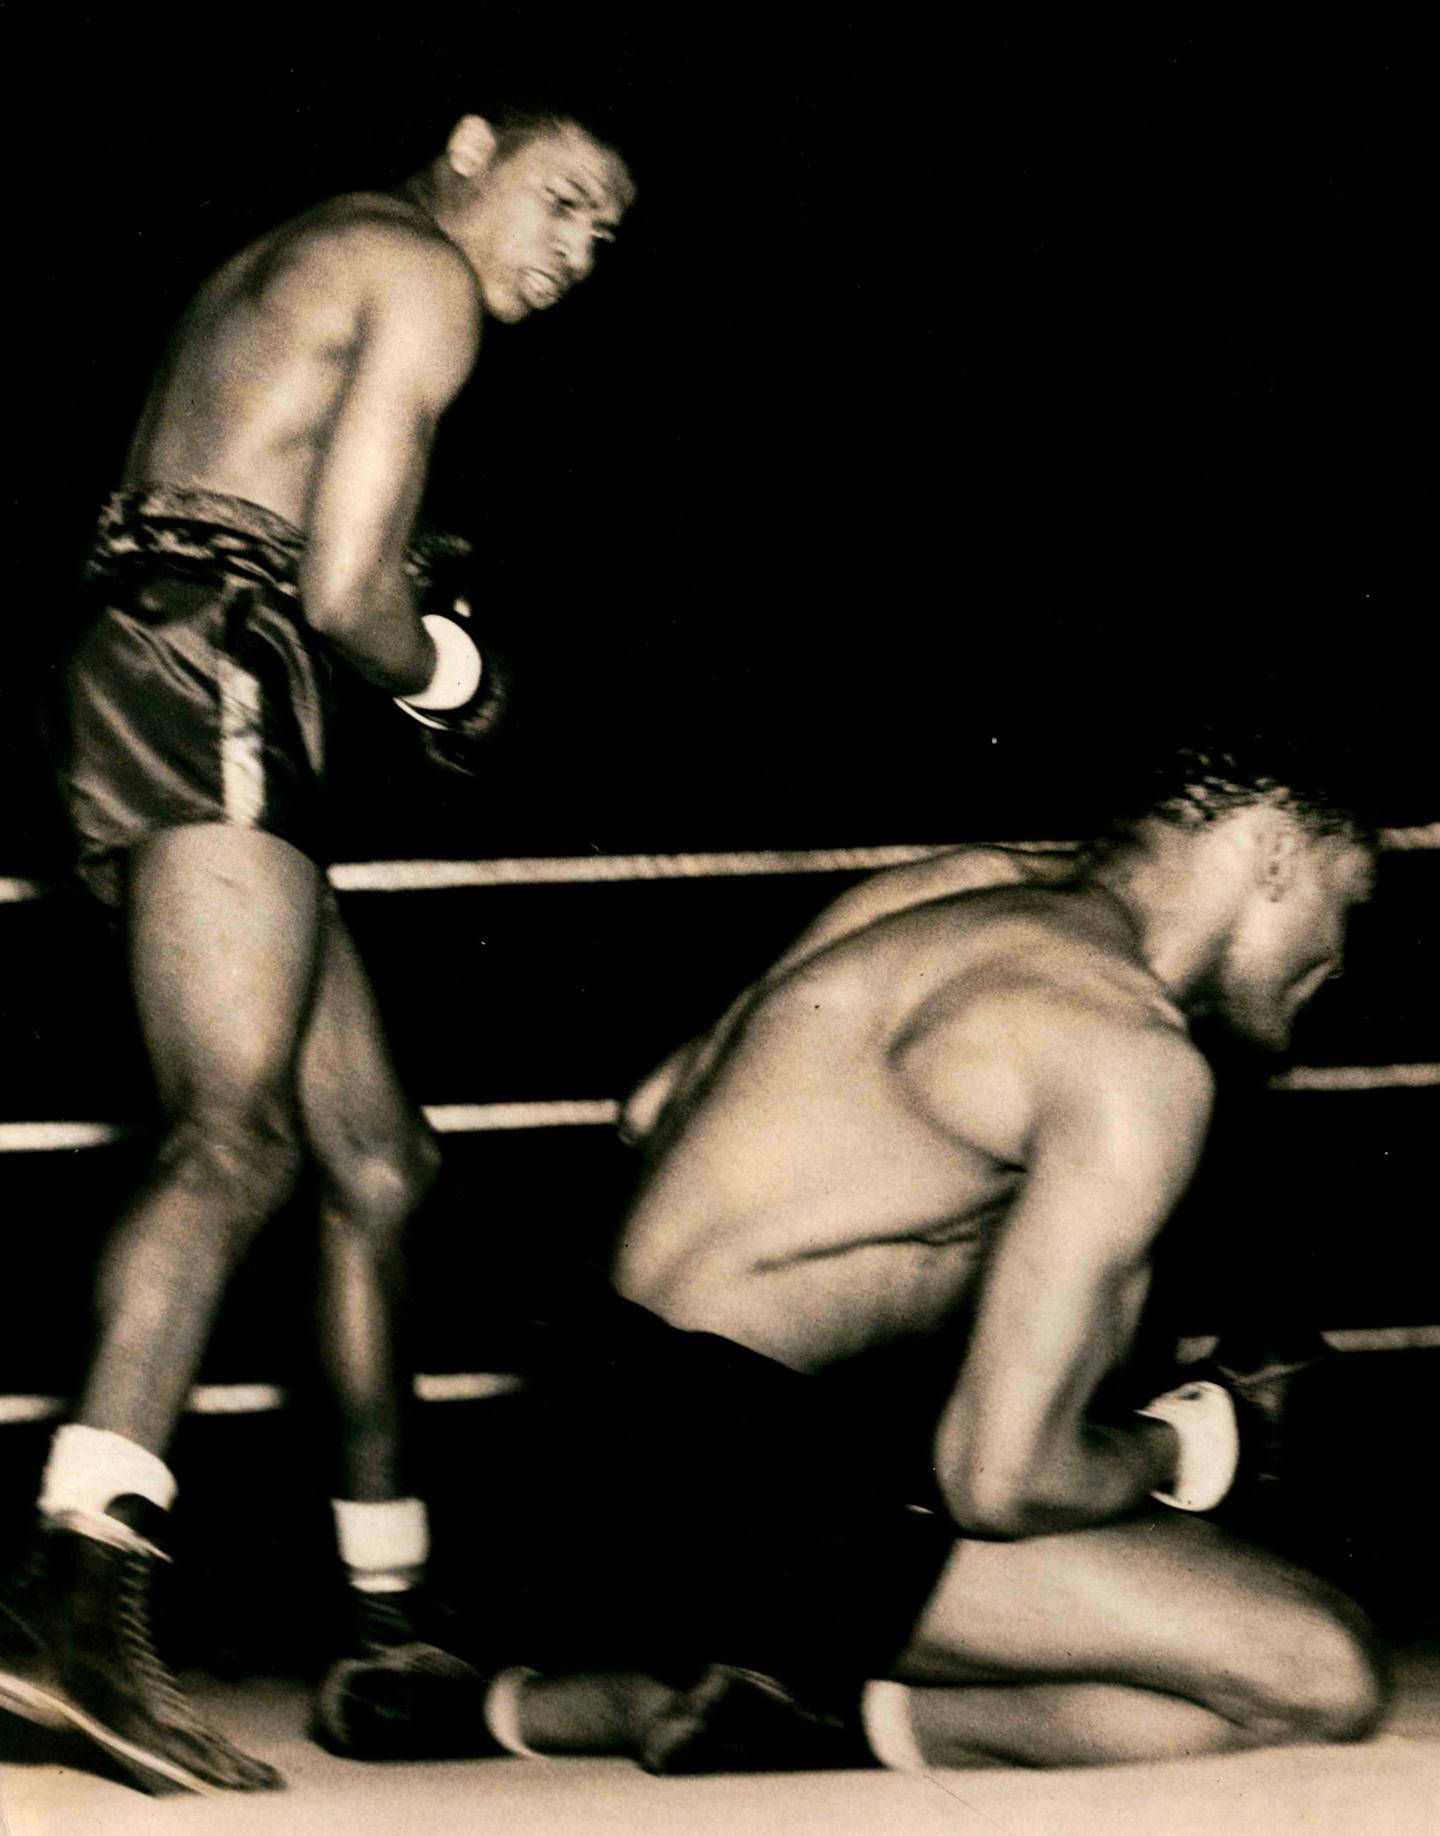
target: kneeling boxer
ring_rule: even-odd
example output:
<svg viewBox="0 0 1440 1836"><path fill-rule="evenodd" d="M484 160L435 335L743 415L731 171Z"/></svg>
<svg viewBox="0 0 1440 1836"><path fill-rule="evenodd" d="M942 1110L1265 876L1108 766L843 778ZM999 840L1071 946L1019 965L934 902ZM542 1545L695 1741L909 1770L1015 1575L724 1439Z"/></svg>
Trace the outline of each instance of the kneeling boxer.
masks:
<svg viewBox="0 0 1440 1836"><path fill-rule="evenodd" d="M1125 1415L1103 1405L1100 1386L1130 1351L1148 1288L1152 1245L1191 1177L1208 1130L1213 1080L1188 1021L1209 1012L1257 1047L1283 1050L1298 1011L1340 964L1349 909L1369 891L1373 858L1366 828L1290 754L1258 744L1182 755L1152 802L1086 855L1064 862L984 849L879 876L849 894L730 1010L714 1034L672 1059L629 1108L646 1159L614 1258L617 1315L575 1369L547 1451L565 1543L534 1537L534 1619L510 1635L515 1654L553 1670L563 1637L543 1616L544 1588L559 1589L563 1613L610 1615L604 1634L570 1637L571 1669L608 1661L627 1676L471 1677L422 1687L358 1666L329 1706L332 1744L354 1753L616 1744L658 1770L853 1762L864 1752L896 1765L1075 1765L1364 1736L1377 1723L1383 1694L1361 1612L1320 1581L1210 1523L1239 1454L1234 1411L1223 1386L1196 1382ZM887 1399L879 1372L905 1346L924 1349L944 1378L933 1410Z"/></svg>

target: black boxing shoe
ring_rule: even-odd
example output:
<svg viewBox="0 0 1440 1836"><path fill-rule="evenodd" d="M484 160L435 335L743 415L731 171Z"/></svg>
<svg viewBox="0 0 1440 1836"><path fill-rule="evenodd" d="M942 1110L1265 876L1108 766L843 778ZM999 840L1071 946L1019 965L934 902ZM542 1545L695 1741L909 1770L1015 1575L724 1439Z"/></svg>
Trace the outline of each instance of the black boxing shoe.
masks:
<svg viewBox="0 0 1440 1836"><path fill-rule="evenodd" d="M351 1658L374 1659L406 1646L423 1644L449 1650L456 1632L453 1617L424 1585L387 1592L373 1593L354 1588L347 1588L348 1636L344 1647Z"/></svg>
<svg viewBox="0 0 1440 1836"><path fill-rule="evenodd" d="M866 1769L878 1765L865 1737L857 1706L851 1717L806 1706L776 1679L748 1669L713 1664L690 1690L678 1694L646 1726L637 1757L645 1771L659 1775Z"/></svg>
<svg viewBox="0 0 1440 1836"><path fill-rule="evenodd" d="M322 1748L339 1757L370 1761L408 1761L496 1757L504 1752L486 1725L485 1708L492 1677L432 1643L416 1640L392 1644L373 1644L367 1653L332 1664L315 1697L310 1735ZM395 1629L393 1620L388 1628L371 1623L371 1633Z"/></svg>
<svg viewBox="0 0 1440 1836"><path fill-rule="evenodd" d="M453 1652L457 1631L455 1619L424 1586L384 1593L349 1589L349 1655L332 1664L317 1691L312 1710L311 1737L336 1756L375 1760L484 1757L502 1751L485 1730L483 1711L490 1678Z"/></svg>
<svg viewBox="0 0 1440 1836"><path fill-rule="evenodd" d="M72 1729L109 1757L129 1781L147 1793L274 1790L284 1786L278 1771L238 1750L202 1722L156 1650L150 1625L150 1601L155 1564L168 1558L133 1525L149 1507L141 1500L123 1499L102 1516L42 1524L27 1588L19 1598L3 1604L9 1630L23 1650L17 1664L0 1671L0 1708L45 1725Z"/></svg>

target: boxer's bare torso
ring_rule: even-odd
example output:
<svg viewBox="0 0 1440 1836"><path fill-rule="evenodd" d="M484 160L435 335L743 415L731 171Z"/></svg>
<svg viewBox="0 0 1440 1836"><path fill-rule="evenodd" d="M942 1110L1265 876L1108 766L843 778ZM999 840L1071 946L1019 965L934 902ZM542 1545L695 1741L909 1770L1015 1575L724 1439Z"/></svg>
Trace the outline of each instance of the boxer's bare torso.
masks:
<svg viewBox="0 0 1440 1836"><path fill-rule="evenodd" d="M1115 898L1063 860L986 848L950 856L858 889L873 909L849 914L861 928L821 924L737 1005L683 1068L656 1128L647 1173L623 1234L617 1285L682 1327L720 1332L795 1367L813 1370L894 1339L933 1332L968 1312L991 1249L1030 1174L1034 1137L1053 1096L1056 1067L1083 1084L1095 1040L1114 1037L1137 1076L1153 1051L1167 1078L1177 1051L1194 1058L1181 1015L1139 956L1131 920ZM1123 1311L1139 1306L1139 1284Z"/></svg>
<svg viewBox="0 0 1440 1836"><path fill-rule="evenodd" d="M484 317L512 323L554 304L592 271L595 243L612 239L631 189L619 160L571 123L540 134L503 161L496 161L494 135L479 117L463 119L445 157L394 193L354 193L328 202L259 239L228 262L202 288L174 339L131 446L124 481L130 488L155 481L250 500L285 517L307 537L299 584L307 620L359 674L392 694L411 695L429 682L436 660L404 573L406 546L418 512L437 423L472 371Z"/></svg>
<svg viewBox="0 0 1440 1836"><path fill-rule="evenodd" d="M416 206L390 194L358 193L334 199L272 231L234 256L203 285L178 330L129 450L124 481L130 487L156 480L241 497L277 512L303 530L309 527L317 468L327 452L341 403L361 366L402 345L437 415L463 382L477 351L481 305L474 277L461 254Z"/></svg>

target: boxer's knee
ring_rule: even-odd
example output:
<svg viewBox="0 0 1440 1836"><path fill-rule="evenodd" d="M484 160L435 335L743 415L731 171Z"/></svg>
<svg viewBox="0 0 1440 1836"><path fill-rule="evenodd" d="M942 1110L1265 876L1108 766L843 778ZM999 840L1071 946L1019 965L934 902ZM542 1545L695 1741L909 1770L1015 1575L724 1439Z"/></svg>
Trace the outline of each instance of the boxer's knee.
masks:
<svg viewBox="0 0 1440 1836"><path fill-rule="evenodd" d="M1312 1597L1291 1607L1279 1621L1256 1627L1237 1657L1236 1668L1218 1680L1210 1705L1237 1725L1244 1744L1358 1740L1373 1733L1384 1713L1388 1691L1377 1640L1363 1614L1348 1599L1317 1588Z"/></svg>
<svg viewBox="0 0 1440 1836"><path fill-rule="evenodd" d="M293 1102L279 1095L250 1097L233 1102L196 1104L174 1120L165 1135L156 1161L166 1182L207 1198L226 1232L245 1243L293 1192L303 1161L303 1148Z"/></svg>
<svg viewBox="0 0 1440 1836"><path fill-rule="evenodd" d="M109 1244L100 1272L97 1300L103 1314L124 1305L136 1282L161 1293L173 1280L178 1245L182 1246L186 1283L197 1294L205 1292L243 1259L259 1232L295 1189L304 1157L294 1105L277 1096L189 1104L172 1118L162 1138L140 1198Z"/></svg>
<svg viewBox="0 0 1440 1836"><path fill-rule="evenodd" d="M431 1189L440 1170L440 1149L429 1129L418 1125L403 1132L354 1142L344 1152L325 1161L325 1229L348 1234L359 1233L383 1246L398 1240L410 1218Z"/></svg>

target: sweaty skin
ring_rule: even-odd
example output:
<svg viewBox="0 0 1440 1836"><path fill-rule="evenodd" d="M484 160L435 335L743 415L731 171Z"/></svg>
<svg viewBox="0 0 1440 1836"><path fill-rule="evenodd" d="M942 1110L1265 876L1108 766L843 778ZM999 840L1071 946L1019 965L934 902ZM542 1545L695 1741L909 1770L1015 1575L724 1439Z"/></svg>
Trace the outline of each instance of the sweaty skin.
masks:
<svg viewBox="0 0 1440 1836"><path fill-rule="evenodd" d="M683 1328L721 1332L797 1369L814 1370L901 1337L933 1332L968 1310L980 1269L1025 1174L1039 1095L1034 1059L1057 1048L1078 1051L1100 1026L1115 1031L1137 1055L1197 1060L1177 1008L1135 955L1133 931L1115 900L1099 889L1063 891L1073 865L1065 860L989 849L942 857L953 889L882 915L834 941L797 945L707 1040L703 1082L691 1077L675 1099L691 1113L664 1120L669 1149L651 1168L624 1230L620 1287ZM1021 1006L1036 1010L1024 1026L1015 1025Z"/></svg>
<svg viewBox="0 0 1440 1836"><path fill-rule="evenodd" d="M893 912L928 901L994 885L1027 883L1060 884L1076 876L1082 857L1078 847L1041 851L986 845L950 851L872 875L837 898L806 928L756 986L744 990L710 1031L682 1045L636 1088L624 1105L620 1123L621 1135L633 1146L651 1138L663 1113L676 1118L708 1073L739 1020L751 1008L761 987L768 987L791 968L829 944Z"/></svg>
<svg viewBox="0 0 1440 1836"><path fill-rule="evenodd" d="M132 441L123 478L128 487L154 480L246 498L282 515L308 535L301 585L306 616L358 671L394 694L415 693L427 682L435 657L402 572L406 545L418 509L436 425L475 365L485 316L514 322L555 303L592 270L595 243L613 239L628 185L612 155L575 128L564 128L528 144L508 161L490 198L448 214L418 180L396 193L356 193L336 198L270 232L235 256L204 284L177 333Z"/></svg>
<svg viewBox="0 0 1440 1836"><path fill-rule="evenodd" d="M435 424L466 378L478 351L481 321L478 287L463 257L417 208L397 198L359 193L336 199L272 232L234 257L204 285L182 325L127 456L126 485L159 479L248 499L280 514L310 535L301 588L308 617L364 672L399 693L420 688L428 675L429 655L402 572L404 548L415 516ZM347 595L371 640L373 655L345 642L339 607Z"/></svg>
<svg viewBox="0 0 1440 1836"><path fill-rule="evenodd" d="M1295 1012L1339 958L1345 910L1363 891L1369 864L1363 850L1325 843L1295 849L1286 824L1256 811L1190 839L1156 830L1155 853L1124 869L996 849L966 851L874 878L837 903L724 1017L713 1033L675 1056L637 1094L626 1114L631 1137L648 1132L646 1169L617 1247L617 1288L679 1327L722 1334L798 1370L814 1372L896 1340L943 1333L956 1344L959 1375L937 1439L936 1469L958 1524L978 1534L1027 1535L1111 1521L1167 1482L1174 1437L1149 1420L1106 1430L1085 1415L1098 1384L1129 1348L1148 1287L1150 1247L1193 1174L1209 1124L1213 1082L1181 1009L1204 1005L1206 977L1259 1043L1282 1043Z"/></svg>

